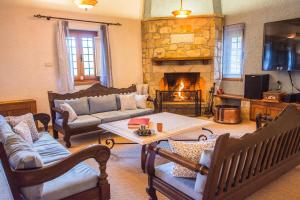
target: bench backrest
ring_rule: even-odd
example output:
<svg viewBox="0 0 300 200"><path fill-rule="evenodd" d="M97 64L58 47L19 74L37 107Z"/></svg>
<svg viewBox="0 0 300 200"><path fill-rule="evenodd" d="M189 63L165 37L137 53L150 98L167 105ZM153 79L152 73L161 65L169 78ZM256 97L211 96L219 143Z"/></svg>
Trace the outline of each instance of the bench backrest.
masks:
<svg viewBox="0 0 300 200"><path fill-rule="evenodd" d="M300 163L300 112L293 106L288 106L278 117L264 127L259 129L253 133L247 134L240 138L232 138L227 134L220 136L217 140L214 153L209 171L205 188L203 195L203 199L242 199L247 196L258 190L263 186L275 179Z"/></svg>
<svg viewBox="0 0 300 200"><path fill-rule="evenodd" d="M71 93L62 94L53 92L52 91L48 91L48 97L51 114L52 120L55 120L56 118L55 114L56 115L54 111L52 111L52 108L55 107L54 100L61 100L79 98L84 97L97 96L113 94L118 94L127 93L136 92L136 87L137 86L133 85L127 88L109 88L104 86L99 83L97 83L86 89L81 90L77 92Z"/></svg>

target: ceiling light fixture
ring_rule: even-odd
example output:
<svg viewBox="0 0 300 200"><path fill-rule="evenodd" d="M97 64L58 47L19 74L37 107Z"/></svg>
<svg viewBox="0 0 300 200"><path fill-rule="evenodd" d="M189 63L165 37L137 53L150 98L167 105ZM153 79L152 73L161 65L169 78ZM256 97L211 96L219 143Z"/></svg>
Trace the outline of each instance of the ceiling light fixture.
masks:
<svg viewBox="0 0 300 200"><path fill-rule="evenodd" d="M176 10L172 12L173 16L175 16L177 18L185 18L189 16L192 12L191 10L184 10L182 4L183 4L182 1L184 0L181 0L180 9L178 10Z"/></svg>
<svg viewBox="0 0 300 200"><path fill-rule="evenodd" d="M79 8L84 9L86 10L91 9L97 4L97 0L74 0L74 2Z"/></svg>

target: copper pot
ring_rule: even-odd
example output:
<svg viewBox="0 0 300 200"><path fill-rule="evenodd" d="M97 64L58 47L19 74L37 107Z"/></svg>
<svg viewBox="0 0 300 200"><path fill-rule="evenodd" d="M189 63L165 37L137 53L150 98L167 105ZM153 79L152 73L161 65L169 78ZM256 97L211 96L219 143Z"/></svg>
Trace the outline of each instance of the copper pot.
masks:
<svg viewBox="0 0 300 200"><path fill-rule="evenodd" d="M219 105L215 107L214 117L214 121L218 123L231 124L237 124L241 122L241 113L240 108L239 106L223 105Z"/></svg>

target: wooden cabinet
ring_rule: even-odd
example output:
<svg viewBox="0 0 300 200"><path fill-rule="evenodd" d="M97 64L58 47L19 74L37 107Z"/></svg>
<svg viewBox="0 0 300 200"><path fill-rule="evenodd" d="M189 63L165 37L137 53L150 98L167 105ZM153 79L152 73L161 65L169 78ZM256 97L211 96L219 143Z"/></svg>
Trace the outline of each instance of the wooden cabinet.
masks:
<svg viewBox="0 0 300 200"><path fill-rule="evenodd" d="M250 105L250 120L255 120L256 116L259 114L267 115L273 117L271 118L275 118L288 104L288 103L281 102L283 103L271 102L266 102L262 100L251 100ZM300 111L300 104L295 104Z"/></svg>
<svg viewBox="0 0 300 200"><path fill-rule="evenodd" d="M27 99L25 100L8 101L4 101L0 102L0 115L7 116L17 116L22 115L27 113L31 113L35 114L37 111L36 105L36 101L32 99Z"/></svg>

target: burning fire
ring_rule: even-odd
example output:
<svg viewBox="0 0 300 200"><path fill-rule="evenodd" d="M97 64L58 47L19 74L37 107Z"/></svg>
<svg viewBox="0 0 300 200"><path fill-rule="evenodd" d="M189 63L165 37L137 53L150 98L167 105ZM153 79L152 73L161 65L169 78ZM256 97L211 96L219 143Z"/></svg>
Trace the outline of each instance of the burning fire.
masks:
<svg viewBox="0 0 300 200"><path fill-rule="evenodd" d="M183 96L181 91L184 89L184 83L185 82L181 81L179 87L178 97L181 99L184 99L184 96Z"/></svg>

